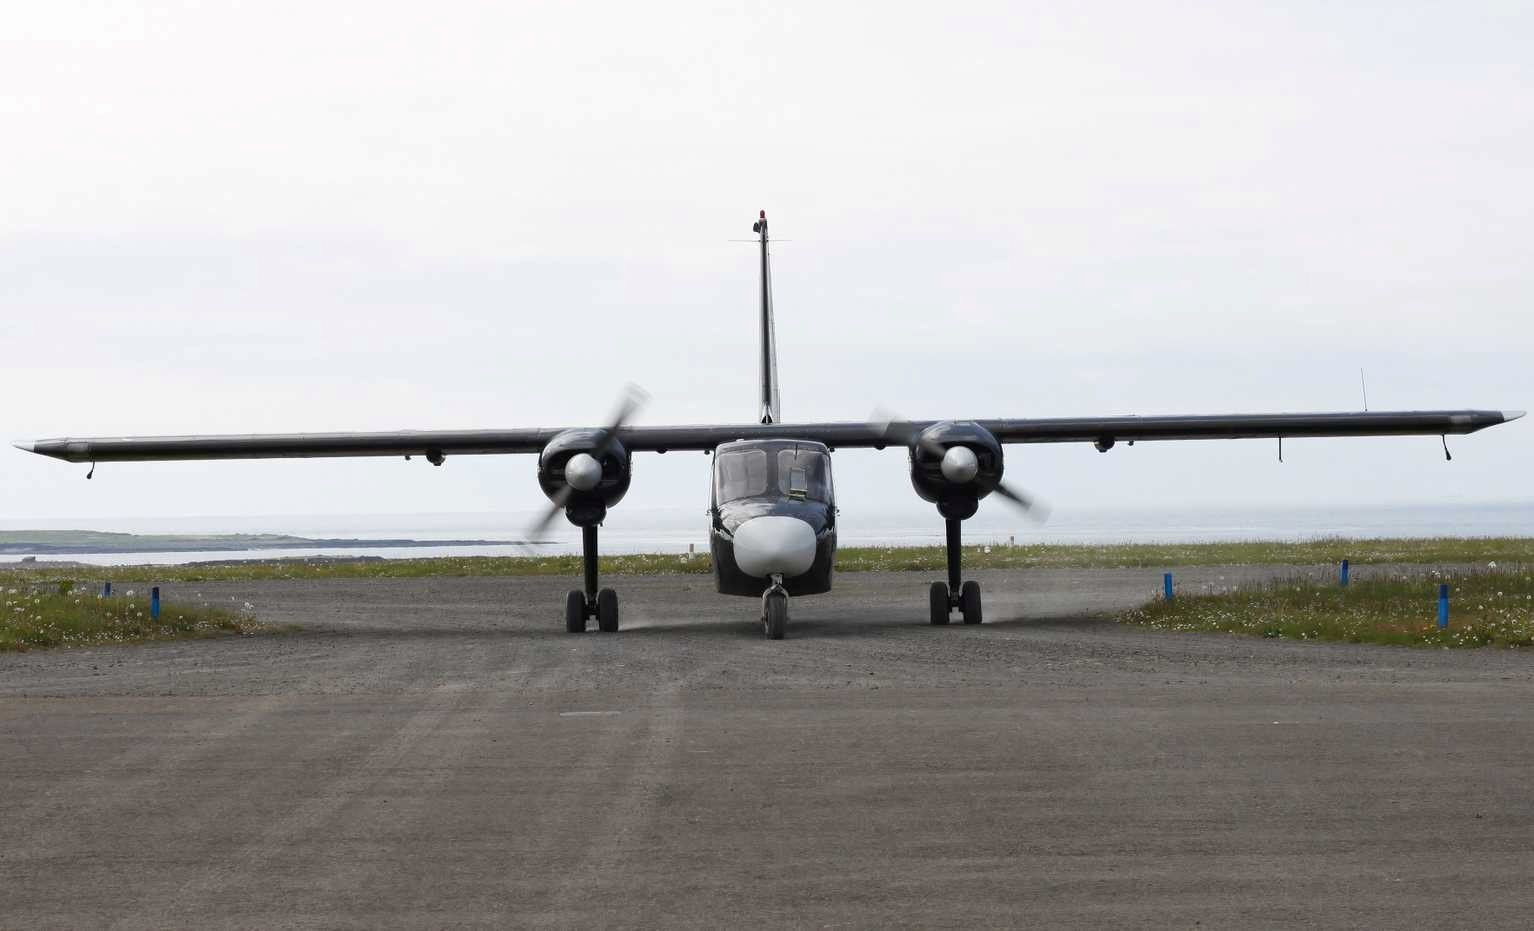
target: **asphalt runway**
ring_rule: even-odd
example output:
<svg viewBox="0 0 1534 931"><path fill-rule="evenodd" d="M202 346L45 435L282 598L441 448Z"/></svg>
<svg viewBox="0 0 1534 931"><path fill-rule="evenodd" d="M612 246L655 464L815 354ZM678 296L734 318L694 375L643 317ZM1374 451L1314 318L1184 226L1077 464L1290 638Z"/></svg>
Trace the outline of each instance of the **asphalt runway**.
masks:
<svg viewBox="0 0 1534 931"><path fill-rule="evenodd" d="M167 585L165 599L250 602L261 619L304 624L299 634L0 656L0 925L7 927L893 926L1528 926L1534 913L1534 655L1508 651L1448 651L1297 643L1136 630L1102 618L1152 594L1160 573L1141 570L982 572L988 622L980 627L926 625L925 574L840 574L835 595L794 600L788 640L764 640L752 601L714 595L707 577L618 577L625 630L617 635L562 633L561 596L573 580L546 578ZM1294 569L1184 569L1184 587Z"/></svg>

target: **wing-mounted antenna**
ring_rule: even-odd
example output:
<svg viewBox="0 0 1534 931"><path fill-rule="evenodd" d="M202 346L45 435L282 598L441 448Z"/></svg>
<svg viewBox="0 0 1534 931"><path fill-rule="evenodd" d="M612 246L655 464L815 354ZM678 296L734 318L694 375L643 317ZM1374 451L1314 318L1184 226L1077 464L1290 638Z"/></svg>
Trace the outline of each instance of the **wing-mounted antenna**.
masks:
<svg viewBox="0 0 1534 931"><path fill-rule="evenodd" d="M770 271L768 222L763 209L753 227L753 232L758 234L760 249L760 283L761 327L759 422L766 424L781 422L779 391L776 360L775 331L772 302Z"/></svg>

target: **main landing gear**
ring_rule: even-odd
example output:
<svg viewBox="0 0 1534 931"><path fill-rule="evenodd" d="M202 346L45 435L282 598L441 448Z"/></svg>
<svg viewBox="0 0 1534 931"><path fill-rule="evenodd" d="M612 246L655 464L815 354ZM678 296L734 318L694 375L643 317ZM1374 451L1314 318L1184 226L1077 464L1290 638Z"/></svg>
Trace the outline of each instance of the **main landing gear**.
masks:
<svg viewBox="0 0 1534 931"><path fill-rule="evenodd" d="M620 628L617 592L609 588L598 589L598 536L597 525L582 526L583 545L584 592L572 590L567 595L565 612L566 630L570 633L585 632L588 619L595 618L601 632L616 632Z"/></svg>
<svg viewBox="0 0 1534 931"><path fill-rule="evenodd" d="M762 625L765 635L771 640L781 640L785 635L788 618L788 595L782 584L782 576L774 573L771 577L772 585L763 593Z"/></svg>
<svg viewBox="0 0 1534 931"><path fill-rule="evenodd" d="M954 609L959 609L965 624L982 624L981 592L978 583L972 580L961 583L961 519L946 518L947 582L938 581L932 582L929 591L930 613L930 624L935 625L947 625Z"/></svg>

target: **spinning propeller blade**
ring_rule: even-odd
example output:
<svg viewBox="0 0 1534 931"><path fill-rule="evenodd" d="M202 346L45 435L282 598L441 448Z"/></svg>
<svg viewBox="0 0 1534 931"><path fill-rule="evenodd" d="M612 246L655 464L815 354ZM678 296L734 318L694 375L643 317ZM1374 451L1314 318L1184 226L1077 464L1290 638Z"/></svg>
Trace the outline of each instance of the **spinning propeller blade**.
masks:
<svg viewBox="0 0 1534 931"><path fill-rule="evenodd" d="M637 385L630 383L624 389L608 423L601 431L603 439L589 454L600 463L611 449L617 433L649 400L649 394ZM568 484L560 489L551 501L550 508L528 528L527 535L529 542L536 542L565 508L574 491Z"/></svg>
<svg viewBox="0 0 1534 931"><path fill-rule="evenodd" d="M1026 518L1036 523L1043 523L1048 520L1051 510L1049 506L1040 499L1018 489L1011 487L1006 482L999 482L994 491L1015 504Z"/></svg>
<svg viewBox="0 0 1534 931"><path fill-rule="evenodd" d="M525 531L527 541L534 544L539 543L543 534L564 509L572 492L570 487L566 486L556 493L551 502L551 506Z"/></svg>
<svg viewBox="0 0 1534 931"><path fill-rule="evenodd" d="M936 459L941 459L945 452L942 445L926 437L923 432L915 429L911 422L899 418L897 414L883 407L876 407L870 415L869 422L876 435L887 440L890 445L907 445L917 444Z"/></svg>

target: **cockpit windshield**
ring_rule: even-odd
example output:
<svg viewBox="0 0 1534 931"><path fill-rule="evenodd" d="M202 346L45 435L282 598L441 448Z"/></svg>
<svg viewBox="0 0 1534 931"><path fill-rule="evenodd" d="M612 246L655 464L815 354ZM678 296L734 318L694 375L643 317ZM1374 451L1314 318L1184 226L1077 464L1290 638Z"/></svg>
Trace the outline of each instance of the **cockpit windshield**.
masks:
<svg viewBox="0 0 1534 931"><path fill-rule="evenodd" d="M830 503L832 499L830 459L823 451L790 447L777 449L750 448L717 452L714 465L717 501L723 502L756 497L781 497Z"/></svg>
<svg viewBox="0 0 1534 931"><path fill-rule="evenodd" d="M819 451L796 449L782 449L778 454L778 483L780 492L787 497L798 500L812 500L829 503L831 499L829 457Z"/></svg>
<svg viewBox="0 0 1534 931"><path fill-rule="evenodd" d="M768 453L760 448L717 453L715 464L715 471L717 498L720 502L749 497L759 497L766 494L768 485Z"/></svg>

